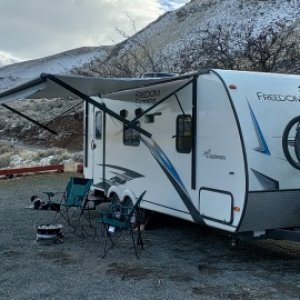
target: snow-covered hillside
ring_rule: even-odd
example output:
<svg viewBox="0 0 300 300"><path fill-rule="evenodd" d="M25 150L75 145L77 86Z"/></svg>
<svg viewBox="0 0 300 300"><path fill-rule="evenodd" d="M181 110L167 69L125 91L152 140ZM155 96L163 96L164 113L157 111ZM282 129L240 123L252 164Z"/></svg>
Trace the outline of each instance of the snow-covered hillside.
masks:
<svg viewBox="0 0 300 300"><path fill-rule="evenodd" d="M197 39L201 38L197 34L201 30L215 28L220 25L231 29L233 33L245 30L248 26L253 26L254 30L257 34L267 27L271 24L274 26L284 23L292 23L299 19L300 5L299 1L281 0L225 0L221 1L217 0L193 0L179 10L170 13L152 25L148 32L143 33L151 35L154 40L177 45L191 39ZM154 38L158 32L160 32L158 38ZM161 30L166 28L169 30Z"/></svg>
<svg viewBox="0 0 300 300"><path fill-rule="evenodd" d="M188 60L193 61L194 57L189 55L190 49L197 50L201 47L201 43L205 38L205 32L213 30L220 26L229 32L231 36L238 39L242 34L251 29L251 36L254 38L271 27L274 31L281 31L283 27L296 26L295 34L299 34L300 24L300 2L295 0L193 0L180 9L166 13L153 23L149 24L146 28L113 49L113 50L107 61L100 60L94 63L93 68L96 72L90 71L90 66L82 67L81 74L99 75L110 76L111 65L117 65L125 61L131 57L137 60L139 65L143 65L140 71L163 71L180 72L190 71L186 68L182 68L183 60ZM201 63L197 63L195 68L201 68ZM210 53L206 53L207 57L203 57L204 60L209 58ZM104 71L107 65L109 66L108 71ZM137 66L131 65L132 69ZM123 65L122 68L129 67ZM233 42L231 47L235 46ZM123 76L122 71L120 76ZM139 74L142 72L135 72Z"/></svg>
<svg viewBox="0 0 300 300"><path fill-rule="evenodd" d="M111 47L83 47L77 49L71 50L54 55L39 59L27 61L22 62L8 65L0 68L0 90L5 89L25 81L38 76L42 73L67 73L71 69L75 67L79 67L83 65L96 58L101 59L106 57L110 52Z"/></svg>
<svg viewBox="0 0 300 300"><path fill-rule="evenodd" d="M143 32L144 36L154 42L161 45L165 49L171 46L177 49L194 40L200 40L199 32L208 29L216 28L219 24L231 30L232 34L245 30L248 26L253 26L254 33L258 34L270 25L277 26L282 23L291 24L299 20L300 5L299 1L277 0L269 0L265 1L261 0L225 0L221 1L217 0L193 0L182 8L176 11L170 13L152 25L148 30Z"/></svg>
<svg viewBox="0 0 300 300"><path fill-rule="evenodd" d="M143 51L139 44L143 43L147 48L147 53L138 53L138 57L142 63L146 55L150 54L154 63L159 64L161 68L169 69L176 64L176 71L181 72L180 67L183 51L189 47L197 47L203 36L203 32L216 28L220 25L230 31L234 37L237 33L246 31L251 25L254 35L258 34L270 26L279 30L281 25L295 25L299 33L300 25L300 4L298 0L192 0L180 9L165 14L132 37L120 44L108 47L85 47L68 51L40 59L13 64L0 68L0 90L13 86L21 82L37 76L42 72L57 73L66 73L73 69L81 70L83 74L95 75L95 72L89 72L91 61L98 60L93 67L97 69L108 69L117 61L121 61L127 52L136 53ZM103 73L109 76L109 72ZM163 55L164 60L160 59Z"/></svg>
<svg viewBox="0 0 300 300"><path fill-rule="evenodd" d="M17 63L18 61L18 60L12 57L5 53L0 51L0 68L10 64Z"/></svg>

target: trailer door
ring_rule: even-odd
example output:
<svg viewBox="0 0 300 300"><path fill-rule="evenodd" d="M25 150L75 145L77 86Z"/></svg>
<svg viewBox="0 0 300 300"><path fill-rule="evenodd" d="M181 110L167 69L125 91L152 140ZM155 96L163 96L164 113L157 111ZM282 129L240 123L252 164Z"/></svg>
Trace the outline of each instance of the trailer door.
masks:
<svg viewBox="0 0 300 300"><path fill-rule="evenodd" d="M104 143L105 139L104 132L104 113L97 108L93 106L93 132L92 139L90 143L90 145L92 152L92 173L94 181L94 185L96 185L102 182L104 178L104 167L103 169L105 153Z"/></svg>

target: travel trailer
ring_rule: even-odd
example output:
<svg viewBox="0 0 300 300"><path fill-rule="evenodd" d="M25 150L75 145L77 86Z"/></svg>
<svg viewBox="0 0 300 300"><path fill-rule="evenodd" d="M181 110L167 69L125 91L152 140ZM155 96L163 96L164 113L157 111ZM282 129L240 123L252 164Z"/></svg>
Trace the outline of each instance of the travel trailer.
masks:
<svg viewBox="0 0 300 300"><path fill-rule="evenodd" d="M300 76L292 75L222 70L207 70L178 76L161 76L131 79L109 79L43 74L38 78L0 94L0 105L15 99L77 96L85 100L84 137L84 176L93 179L93 188L109 197L135 201L142 191L147 190L146 197L141 205L145 209L162 213L223 230L240 238L267 238L300 240L300 235L297 229L300 225Z"/></svg>

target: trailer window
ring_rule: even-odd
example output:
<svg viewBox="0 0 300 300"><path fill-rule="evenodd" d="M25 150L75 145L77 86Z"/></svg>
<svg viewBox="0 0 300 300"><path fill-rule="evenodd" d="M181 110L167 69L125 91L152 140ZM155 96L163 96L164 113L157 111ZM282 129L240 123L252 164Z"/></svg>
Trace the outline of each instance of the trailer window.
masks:
<svg viewBox="0 0 300 300"><path fill-rule="evenodd" d="M95 115L95 139L96 139L100 140L102 137L102 113L101 111L97 111Z"/></svg>
<svg viewBox="0 0 300 300"><path fill-rule="evenodd" d="M139 146L140 142L140 133L134 129L125 124L124 123L123 137L123 141L124 145L131 146ZM136 121L138 122L135 122L135 125L140 127L140 121Z"/></svg>
<svg viewBox="0 0 300 300"><path fill-rule="evenodd" d="M190 153L192 148L192 120L191 115L180 115L177 117L176 124L176 150L181 153Z"/></svg>

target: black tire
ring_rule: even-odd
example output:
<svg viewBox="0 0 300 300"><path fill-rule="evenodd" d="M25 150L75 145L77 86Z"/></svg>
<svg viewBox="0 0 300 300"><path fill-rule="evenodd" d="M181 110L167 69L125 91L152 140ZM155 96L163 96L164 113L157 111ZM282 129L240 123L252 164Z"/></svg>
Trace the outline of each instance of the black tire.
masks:
<svg viewBox="0 0 300 300"><path fill-rule="evenodd" d="M116 205L120 205L120 200L117 194L114 194L108 198L110 198L110 201L112 204L118 206Z"/></svg>
<svg viewBox="0 0 300 300"><path fill-rule="evenodd" d="M121 203L119 198L117 194L113 194L109 196L109 201L110 203L108 207L107 208L108 213L109 211L109 216L112 217L114 217L118 211L119 213L120 211Z"/></svg>
<svg viewBox="0 0 300 300"><path fill-rule="evenodd" d="M132 199L128 197L126 197L122 203L122 205L126 207L127 208L126 210L128 213L128 207L130 210L133 206L134 205ZM134 228L137 226L137 218L138 218L136 214L136 212L134 212L131 220L131 227Z"/></svg>
<svg viewBox="0 0 300 300"><path fill-rule="evenodd" d="M295 168L299 170L300 170L300 159L299 161L300 155L300 143L297 144L297 149L295 149L295 154L298 160L298 163L291 155L288 147L288 137L291 129L295 124L300 122L300 116L296 116L298 117L293 118L287 125L284 130L282 138L282 146L284 154L290 164ZM296 134L295 139L298 138L300 139L300 130L298 129Z"/></svg>

